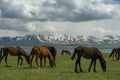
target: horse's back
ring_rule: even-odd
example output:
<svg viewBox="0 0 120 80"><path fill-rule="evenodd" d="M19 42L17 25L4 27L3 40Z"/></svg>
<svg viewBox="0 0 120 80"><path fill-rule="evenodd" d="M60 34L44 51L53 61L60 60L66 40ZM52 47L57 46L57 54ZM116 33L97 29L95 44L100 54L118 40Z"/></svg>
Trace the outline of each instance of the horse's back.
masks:
<svg viewBox="0 0 120 80"><path fill-rule="evenodd" d="M84 50L85 52L90 53L101 52L97 49L99 48L94 47L90 47L81 46L77 47L80 48Z"/></svg>
<svg viewBox="0 0 120 80"><path fill-rule="evenodd" d="M80 46L76 48L83 50L84 54L83 52L83 57L88 58L88 59L94 56L94 55L98 55L102 56L102 55L98 48L94 47L90 47Z"/></svg>
<svg viewBox="0 0 120 80"><path fill-rule="evenodd" d="M41 55L46 55L50 54L50 53L47 47L41 46L35 46L31 49L34 50L35 53Z"/></svg>

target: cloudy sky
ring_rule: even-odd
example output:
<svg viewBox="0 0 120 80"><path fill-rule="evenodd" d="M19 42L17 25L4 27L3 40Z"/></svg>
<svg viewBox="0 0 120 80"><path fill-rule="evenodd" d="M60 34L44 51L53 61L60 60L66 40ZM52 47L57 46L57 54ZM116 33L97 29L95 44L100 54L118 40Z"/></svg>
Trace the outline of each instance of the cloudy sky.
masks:
<svg viewBox="0 0 120 80"><path fill-rule="evenodd" d="M86 36L91 35L98 36L111 34L109 35L120 35L120 0L0 0L0 37L3 36L14 36L30 34L54 34L65 35L63 34L72 35L81 35Z"/></svg>

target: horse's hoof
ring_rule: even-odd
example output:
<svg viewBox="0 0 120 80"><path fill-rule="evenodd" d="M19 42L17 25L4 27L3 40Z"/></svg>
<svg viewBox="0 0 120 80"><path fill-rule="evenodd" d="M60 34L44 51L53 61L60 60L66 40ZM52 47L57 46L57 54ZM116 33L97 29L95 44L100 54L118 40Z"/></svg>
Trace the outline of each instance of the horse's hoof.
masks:
<svg viewBox="0 0 120 80"><path fill-rule="evenodd" d="M82 72L84 71L79 71Z"/></svg>
<svg viewBox="0 0 120 80"><path fill-rule="evenodd" d="M80 72L84 72L81 70L80 68Z"/></svg>
<svg viewBox="0 0 120 80"><path fill-rule="evenodd" d="M72 60L75 58L71 57L71 61Z"/></svg>
<svg viewBox="0 0 120 80"><path fill-rule="evenodd" d="M88 69L88 72L90 72L90 69Z"/></svg>
<svg viewBox="0 0 120 80"><path fill-rule="evenodd" d="M77 71L75 71L75 73L80 73Z"/></svg>

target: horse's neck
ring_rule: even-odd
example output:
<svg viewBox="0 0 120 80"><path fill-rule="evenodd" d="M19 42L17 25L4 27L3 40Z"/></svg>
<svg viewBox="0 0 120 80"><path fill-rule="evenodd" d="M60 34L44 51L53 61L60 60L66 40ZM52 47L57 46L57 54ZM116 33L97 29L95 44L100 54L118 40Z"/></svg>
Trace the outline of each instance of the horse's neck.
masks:
<svg viewBox="0 0 120 80"><path fill-rule="evenodd" d="M23 56L27 59L29 56L27 53L24 53Z"/></svg>
<svg viewBox="0 0 120 80"><path fill-rule="evenodd" d="M101 54L98 58L101 64L105 61L102 55Z"/></svg>
<svg viewBox="0 0 120 80"><path fill-rule="evenodd" d="M53 57L50 52L49 57L52 61L53 59Z"/></svg>

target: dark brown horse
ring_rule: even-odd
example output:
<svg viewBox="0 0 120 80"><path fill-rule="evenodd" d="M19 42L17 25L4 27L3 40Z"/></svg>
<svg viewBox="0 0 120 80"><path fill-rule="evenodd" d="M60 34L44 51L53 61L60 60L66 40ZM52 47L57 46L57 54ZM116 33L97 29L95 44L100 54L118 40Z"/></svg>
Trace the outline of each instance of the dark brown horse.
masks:
<svg viewBox="0 0 120 80"><path fill-rule="evenodd" d="M109 57L112 57L114 61L116 59L116 60L119 60L120 57L120 48L114 48L109 56ZM114 59L114 58L116 58Z"/></svg>
<svg viewBox="0 0 120 80"><path fill-rule="evenodd" d="M22 65L23 61L22 55L23 56L24 56L28 64L30 63L29 55L21 48L19 47L13 47L5 46L1 48L0 53L0 63L5 56L5 61L7 66L8 66L7 62L8 54L12 56L18 56L18 61L17 65L20 66ZM19 65L19 63L21 59L21 63Z"/></svg>
<svg viewBox="0 0 120 80"><path fill-rule="evenodd" d="M77 73L78 72L77 69L77 65L79 65L80 71L81 72L83 72L81 66L81 61L80 60L82 56L87 59L91 59L91 63L89 69L88 68L89 73L92 66L93 62L94 64L94 72L96 72L96 61L98 58L101 64L101 66L104 72L106 72L106 63L101 52L96 48L94 47L90 47L78 46L80 47L76 47L74 50L73 56L70 58L73 60L75 56L76 55L77 55L77 59L75 65L75 72Z"/></svg>
<svg viewBox="0 0 120 80"><path fill-rule="evenodd" d="M54 59L54 67L55 65L56 67L56 63L55 60L56 62L56 57L57 51L55 47L51 46L44 46L42 47L47 47L52 55ZM40 57L40 65L42 68L42 58L44 57Z"/></svg>
<svg viewBox="0 0 120 80"><path fill-rule="evenodd" d="M68 55L70 55L70 51L68 50L63 50L61 51L61 55L62 55L66 53Z"/></svg>
<svg viewBox="0 0 120 80"><path fill-rule="evenodd" d="M46 65L46 57L48 57L50 64L50 65L53 69L54 63L54 59L52 55L47 47L39 46L34 46L31 51L30 55L31 59L31 63L30 67L32 67L32 61L35 55L36 55L36 64L38 68L38 58L43 57L44 57L44 68Z"/></svg>

